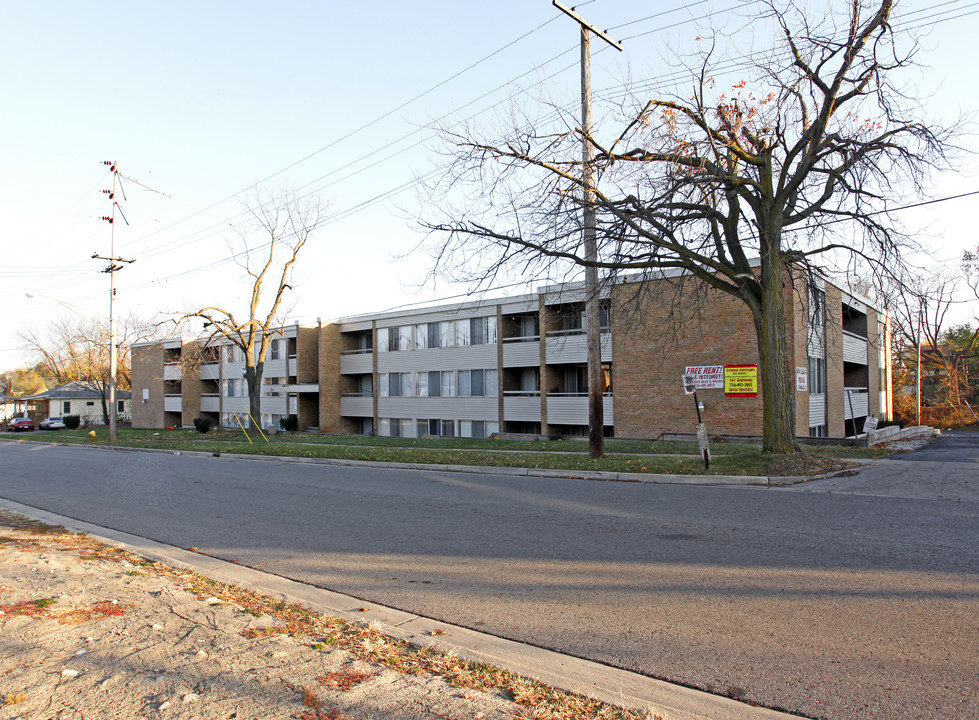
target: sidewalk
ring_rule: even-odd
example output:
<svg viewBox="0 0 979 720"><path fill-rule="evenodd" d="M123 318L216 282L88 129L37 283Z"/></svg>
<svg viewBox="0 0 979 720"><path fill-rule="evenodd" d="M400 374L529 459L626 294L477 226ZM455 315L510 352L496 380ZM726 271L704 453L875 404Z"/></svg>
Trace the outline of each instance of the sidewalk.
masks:
<svg viewBox="0 0 979 720"><path fill-rule="evenodd" d="M598 720L762 720L791 717L629 673L400 612L197 554L0 500L0 548L0 718L132 718L354 720L507 720L511 718L594 718ZM51 529L58 524L88 532L88 536Z"/></svg>

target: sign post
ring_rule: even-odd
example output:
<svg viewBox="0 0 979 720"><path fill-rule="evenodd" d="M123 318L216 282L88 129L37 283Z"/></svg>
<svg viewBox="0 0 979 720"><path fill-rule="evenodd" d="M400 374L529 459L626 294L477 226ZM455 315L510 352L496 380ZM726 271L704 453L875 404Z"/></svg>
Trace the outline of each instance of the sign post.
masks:
<svg viewBox="0 0 979 720"><path fill-rule="evenodd" d="M701 417L700 410L700 405L697 398L695 377L691 374L684 374L682 377L685 394L693 395L694 402L697 416L696 433L699 451L705 462L705 469L709 468L710 460L710 452L706 429Z"/></svg>

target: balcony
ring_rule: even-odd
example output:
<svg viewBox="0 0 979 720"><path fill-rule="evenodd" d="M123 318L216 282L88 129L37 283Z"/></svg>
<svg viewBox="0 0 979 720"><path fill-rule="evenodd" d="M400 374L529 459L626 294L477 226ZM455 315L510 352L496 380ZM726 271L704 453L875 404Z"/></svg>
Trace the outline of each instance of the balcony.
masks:
<svg viewBox="0 0 979 720"><path fill-rule="evenodd" d="M851 333L847 331L843 331L843 358L844 362L866 365L868 364L868 338Z"/></svg>
<svg viewBox="0 0 979 720"><path fill-rule="evenodd" d="M291 354L287 361L287 375L290 377L296 377L298 373L297 371L298 365L297 360L297 356Z"/></svg>
<svg viewBox="0 0 979 720"><path fill-rule="evenodd" d="M200 408L201 412L220 412L220 404L221 406L219 395L216 393L202 393L200 396Z"/></svg>
<svg viewBox="0 0 979 720"><path fill-rule="evenodd" d="M221 380L221 365L217 362L207 362L200 365L200 380Z"/></svg>
<svg viewBox="0 0 979 720"><path fill-rule="evenodd" d="M845 387L843 400L844 404L844 416L846 420L863 417L869 415L869 395L868 388L864 387Z"/></svg>
<svg viewBox="0 0 979 720"><path fill-rule="evenodd" d="M175 362L169 362L164 365L164 381L180 381L182 378L182 364L179 360Z"/></svg>
<svg viewBox="0 0 979 720"><path fill-rule="evenodd" d="M588 403L588 396L579 394L547 394L547 423L554 425L588 425L589 420ZM605 394L603 402L604 425L613 425L613 398L611 394Z"/></svg>
<svg viewBox="0 0 979 720"><path fill-rule="evenodd" d="M344 394L341 398L341 415L349 417L373 417L373 398L370 394L365 395L358 393L353 394Z"/></svg>
<svg viewBox="0 0 979 720"><path fill-rule="evenodd" d="M540 367L540 339L538 335L509 338L503 339L503 367Z"/></svg>
<svg viewBox="0 0 979 720"><path fill-rule="evenodd" d="M371 374L373 371L373 361L374 355L372 350L349 350L341 352L340 363L340 370L341 374Z"/></svg>
<svg viewBox="0 0 979 720"><path fill-rule="evenodd" d="M166 394L164 397L164 412L182 412L182 397L178 394Z"/></svg>
<svg viewBox="0 0 979 720"><path fill-rule="evenodd" d="M539 422L541 418L541 408L540 393L532 391L504 391L504 420L509 421L516 421Z"/></svg>
<svg viewBox="0 0 979 720"><path fill-rule="evenodd" d="M546 342L546 363L551 364L579 364L587 362L587 336L583 330L562 330L547 333ZM612 362L612 349L611 336L607 328L603 328L600 337L602 362Z"/></svg>

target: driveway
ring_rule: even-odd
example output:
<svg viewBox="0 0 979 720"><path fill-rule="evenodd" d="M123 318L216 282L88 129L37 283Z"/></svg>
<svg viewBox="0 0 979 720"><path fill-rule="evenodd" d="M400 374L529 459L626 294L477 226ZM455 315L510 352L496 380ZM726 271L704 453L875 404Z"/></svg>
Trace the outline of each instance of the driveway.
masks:
<svg viewBox="0 0 979 720"><path fill-rule="evenodd" d="M812 481L786 488L788 491L864 495L898 498L944 500L959 502L979 502L979 431L946 431L941 436L912 451L894 454L863 466L851 476Z"/></svg>

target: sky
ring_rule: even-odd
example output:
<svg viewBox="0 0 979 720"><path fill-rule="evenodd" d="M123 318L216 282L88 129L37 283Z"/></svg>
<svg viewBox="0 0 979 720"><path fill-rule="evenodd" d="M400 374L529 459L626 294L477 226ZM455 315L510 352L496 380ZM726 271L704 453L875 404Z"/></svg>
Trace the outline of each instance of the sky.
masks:
<svg viewBox="0 0 979 720"><path fill-rule="evenodd" d="M545 95L574 108L579 99L578 32L573 21L545 0L503 0L485 4L436 1L352 3L340 2L23 2L0 0L6 38L0 46L0 218L0 372L23 366L28 359L17 333L44 327L60 315L108 316L109 277L93 254L110 255L113 239L103 216L111 214L109 160L128 178L120 205L127 221L115 223L114 254L135 260L116 274L118 316L133 312L147 319L216 303L240 311L248 287L229 249L248 197L259 187L292 188L323 200L329 217L301 255L288 303L292 321L312 322L457 297L468 289L429 277L431 257L416 248L423 239L418 219L435 215L418 193L418 177L439 178L442 148L431 127L466 122L490 127L513 96L521 103ZM623 53L593 45L592 74L596 96L621 86L626 78L657 78L673 71L672 49L688 50L713 27L750 27L752 0L669 0L655 4L633 0L593 0L576 4L579 13L625 45ZM979 86L962 50L974 44L979 1L904 0L896 10L921 26L921 72L909 78L910 88L926 95L929 118L950 124L975 111ZM907 224L922 229L922 267L953 266L978 240L968 213L976 197L937 203L907 213ZM928 192L939 199L979 189L978 163L966 157L962 172L944 174ZM966 133L960 141L973 151L979 148L975 135Z"/></svg>

